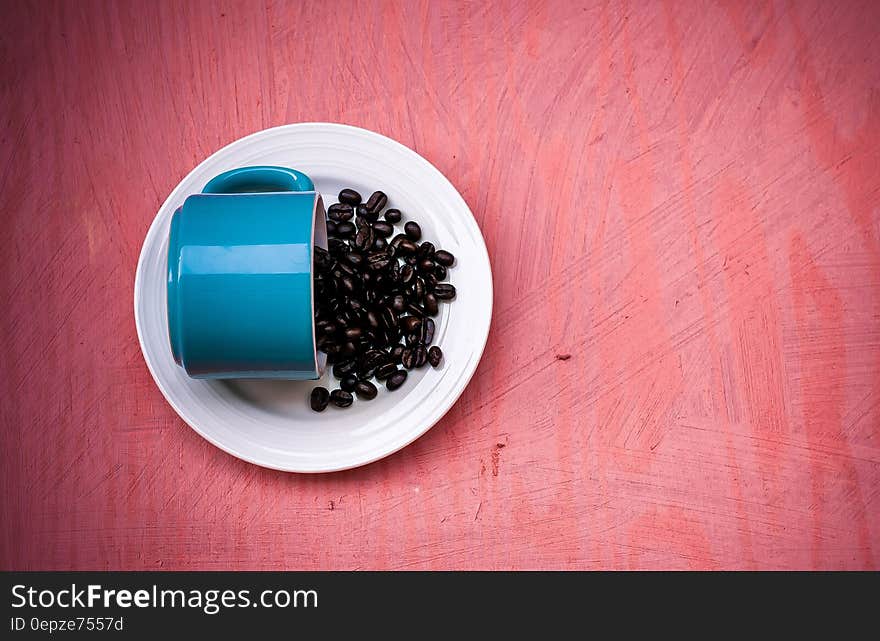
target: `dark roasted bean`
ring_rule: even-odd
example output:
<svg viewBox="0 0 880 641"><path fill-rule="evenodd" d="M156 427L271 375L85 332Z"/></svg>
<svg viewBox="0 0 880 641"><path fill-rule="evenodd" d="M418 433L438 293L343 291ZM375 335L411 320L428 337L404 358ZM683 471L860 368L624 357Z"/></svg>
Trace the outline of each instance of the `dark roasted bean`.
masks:
<svg viewBox="0 0 880 641"><path fill-rule="evenodd" d="M383 380L387 378L393 374L397 371L396 363L389 361L380 366L376 368L374 373L375 377L379 380Z"/></svg>
<svg viewBox="0 0 880 641"><path fill-rule="evenodd" d="M323 387L316 387L312 389L310 396L310 403L311 409L317 412L321 412L325 410L328 404L330 395L329 391Z"/></svg>
<svg viewBox="0 0 880 641"><path fill-rule="evenodd" d="M434 258L435 262L445 267L450 267L455 263L455 258L453 254L444 250L440 250L435 253Z"/></svg>
<svg viewBox="0 0 880 641"><path fill-rule="evenodd" d="M415 333L421 325L421 319L415 316L407 316L401 319L400 324L401 328L405 334Z"/></svg>
<svg viewBox="0 0 880 641"><path fill-rule="evenodd" d="M360 400L361 399L367 401L374 399L377 395L378 391L374 384L367 380L362 380L357 382L355 388L355 392Z"/></svg>
<svg viewBox="0 0 880 641"><path fill-rule="evenodd" d="M434 293L429 293L425 295L423 302L423 307L426 314L430 316L436 316L439 311L439 307L438 302L436 297ZM435 289L440 286L439 283L435 288Z"/></svg>
<svg viewBox="0 0 880 641"><path fill-rule="evenodd" d="M421 324L421 341L426 345L430 345L433 340L435 329L435 322L430 318L425 318Z"/></svg>
<svg viewBox="0 0 880 641"><path fill-rule="evenodd" d="M456 289L452 284L446 283L439 283L435 288L434 293L435 297L440 300L450 300L456 297Z"/></svg>
<svg viewBox="0 0 880 641"><path fill-rule="evenodd" d="M397 294L392 298L391 303L392 308L396 313L400 314L405 310L406 306L406 301L403 295Z"/></svg>
<svg viewBox="0 0 880 641"><path fill-rule="evenodd" d="M435 251L435 246L429 240L420 244L417 254L418 258L432 258Z"/></svg>
<svg viewBox="0 0 880 641"><path fill-rule="evenodd" d="M409 265L405 265L400 268L400 282L403 284L409 284L414 276L416 271Z"/></svg>
<svg viewBox="0 0 880 641"><path fill-rule="evenodd" d="M425 315L425 310L413 303L410 303L407 305L407 309L411 314L420 318Z"/></svg>
<svg viewBox="0 0 880 641"><path fill-rule="evenodd" d="M338 265L338 269L348 275L353 277L357 273L355 269L350 265L346 263L340 262Z"/></svg>
<svg viewBox="0 0 880 641"><path fill-rule="evenodd" d="M421 229L418 223L414 221L408 221L404 226L404 230L408 238L412 241L416 241L420 240L422 234Z"/></svg>
<svg viewBox="0 0 880 641"><path fill-rule="evenodd" d="M433 271L435 267L435 262L429 258L424 258L419 261L418 266L419 270L425 273L429 273Z"/></svg>
<svg viewBox="0 0 880 641"><path fill-rule="evenodd" d="M432 367L437 368L442 360L443 354L441 348L437 346L432 346L428 351L427 357L428 361Z"/></svg>
<svg viewBox="0 0 880 641"><path fill-rule="evenodd" d="M334 256L348 251L348 245L343 241L337 238L332 238L328 240L328 250L331 255Z"/></svg>
<svg viewBox="0 0 880 641"><path fill-rule="evenodd" d="M415 259L412 255L417 251L417 247L414 242L408 239L402 239L398 244L396 250L396 255L405 255Z"/></svg>
<svg viewBox="0 0 880 641"><path fill-rule="evenodd" d="M336 222L332 220L327 220L325 224L326 224L326 229L328 237L336 236L337 231L336 226Z"/></svg>
<svg viewBox="0 0 880 641"><path fill-rule="evenodd" d="M340 352L343 356L354 356L357 352L357 346L351 342L347 342L342 345Z"/></svg>
<svg viewBox="0 0 880 641"><path fill-rule="evenodd" d="M372 245L373 239L372 229L368 226L365 226L358 229L353 242L353 246L356 250L363 251Z"/></svg>
<svg viewBox="0 0 880 641"><path fill-rule="evenodd" d="M339 279L339 283L344 291L350 293L354 293L357 289L357 285L355 279L349 276L344 276Z"/></svg>
<svg viewBox="0 0 880 641"><path fill-rule="evenodd" d="M367 255L367 266L370 270L377 271L383 270L389 265L392 259L384 252L373 252Z"/></svg>
<svg viewBox="0 0 880 641"><path fill-rule="evenodd" d="M339 222L348 221L354 216L354 210L350 204L336 203L338 204L331 205L327 210L327 215L331 220Z"/></svg>
<svg viewBox="0 0 880 641"><path fill-rule="evenodd" d="M415 332L409 334L405 336L405 342L407 346L412 347L420 343L421 339L420 332Z"/></svg>
<svg viewBox="0 0 880 641"><path fill-rule="evenodd" d="M386 250L388 246L388 242L385 238L379 237L375 237L372 247L372 250L378 251L382 251Z"/></svg>
<svg viewBox="0 0 880 641"><path fill-rule="evenodd" d="M339 222L336 226L336 235L342 238L348 238L352 237L355 233L355 225L349 222Z"/></svg>
<svg viewBox="0 0 880 641"><path fill-rule="evenodd" d="M422 300L425 295L426 291L424 282L421 277L417 277L414 282L412 286L412 292L414 297L417 302Z"/></svg>
<svg viewBox="0 0 880 641"><path fill-rule="evenodd" d="M346 329L344 334L345 338L351 341L355 341L362 337L362 331L360 327L350 327Z"/></svg>
<svg viewBox="0 0 880 641"><path fill-rule="evenodd" d="M358 381L357 377L353 376L345 376L340 383L340 388L344 391L349 392L353 392Z"/></svg>
<svg viewBox="0 0 880 641"><path fill-rule="evenodd" d="M378 214L386 205L388 200L386 195L381 191L375 191L366 202L367 209Z"/></svg>
<svg viewBox="0 0 880 641"><path fill-rule="evenodd" d="M447 269L444 265L437 263L434 270L434 274L438 281L446 280L447 276Z"/></svg>
<svg viewBox="0 0 880 641"><path fill-rule="evenodd" d="M356 206L362 202L362 196L356 191L349 188L345 188L339 192L338 199L341 203L345 203L352 206Z"/></svg>
<svg viewBox="0 0 880 641"><path fill-rule="evenodd" d="M384 325L386 329L392 329L397 327L398 323L397 316L392 308L386 307L383 311L382 316L382 320Z"/></svg>
<svg viewBox="0 0 880 641"><path fill-rule="evenodd" d="M399 223L403 217L399 209L391 208L385 211L384 217L387 222L394 224Z"/></svg>
<svg viewBox="0 0 880 641"><path fill-rule="evenodd" d="M389 391L393 391L399 388L403 385L406 380L407 376L407 372L404 370L399 370L391 376L386 380L386 387Z"/></svg>
<svg viewBox="0 0 880 641"><path fill-rule="evenodd" d="M356 268L361 266L363 262L363 256L354 252L351 252L343 256L343 260L351 266Z"/></svg>
<svg viewBox="0 0 880 641"><path fill-rule="evenodd" d="M330 394L330 401L336 406L342 408L350 406L353 402L352 394L341 389L335 389Z"/></svg>
<svg viewBox="0 0 880 641"><path fill-rule="evenodd" d="M414 267L416 266L418 262L418 258L413 255L409 255L411 256L406 256L404 259L405 263L410 265Z"/></svg>
<svg viewBox="0 0 880 641"><path fill-rule="evenodd" d="M364 204L359 204L356 208L356 215L361 218L368 218L369 212L368 207Z"/></svg>
<svg viewBox="0 0 880 641"><path fill-rule="evenodd" d="M386 238L392 235L394 231L394 227L390 223L379 221L372 224L374 234L382 238Z"/></svg>
<svg viewBox="0 0 880 641"><path fill-rule="evenodd" d="M423 274L422 278L425 286L426 293L432 292L438 283L436 276L435 277L433 273Z"/></svg>
<svg viewBox="0 0 880 641"><path fill-rule="evenodd" d="M395 364L400 364L402 355L405 349L403 345L396 345L392 350L391 354L392 362L397 363Z"/></svg>
<svg viewBox="0 0 880 641"><path fill-rule="evenodd" d="M423 367L427 361L427 350L424 344L418 343L412 350L412 355L414 367L419 368Z"/></svg>
<svg viewBox="0 0 880 641"><path fill-rule="evenodd" d="M396 234L392 239L389 244L389 246L396 250L399 245L402 241L407 239L405 234Z"/></svg>
<svg viewBox="0 0 880 641"><path fill-rule="evenodd" d="M408 347L403 350L401 359L401 363L403 367L409 370L415 368L415 359L412 347L411 349Z"/></svg>
<svg viewBox="0 0 880 641"><path fill-rule="evenodd" d="M352 359L349 360L341 361L335 364L332 371L334 376L339 379L343 378L352 373L357 369L357 362Z"/></svg>

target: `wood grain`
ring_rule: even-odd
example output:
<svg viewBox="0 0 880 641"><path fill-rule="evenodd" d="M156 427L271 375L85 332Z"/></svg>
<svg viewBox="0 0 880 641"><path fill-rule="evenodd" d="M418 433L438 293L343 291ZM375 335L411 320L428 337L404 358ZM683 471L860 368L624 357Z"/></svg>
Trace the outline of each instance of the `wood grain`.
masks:
<svg viewBox="0 0 880 641"><path fill-rule="evenodd" d="M880 564L880 49L878 2L322 2L84 2L6 3L0 43L0 144L2 414L0 567L4 569L875 568ZM402 141L433 162L463 193L483 231L495 269L495 312L487 354L460 402L425 438L382 462L346 473L309 477L262 470L221 453L180 422L154 385L138 349L132 309L134 271L142 239L162 200L190 169L213 150L252 131L296 121L338 121L370 128Z"/></svg>

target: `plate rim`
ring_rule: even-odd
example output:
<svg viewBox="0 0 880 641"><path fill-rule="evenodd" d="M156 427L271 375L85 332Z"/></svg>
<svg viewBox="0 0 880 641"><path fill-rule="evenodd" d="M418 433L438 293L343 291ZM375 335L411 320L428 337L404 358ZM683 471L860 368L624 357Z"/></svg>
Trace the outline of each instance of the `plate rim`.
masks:
<svg viewBox="0 0 880 641"><path fill-rule="evenodd" d="M430 161L413 149L390 137L368 129L343 123L309 121L281 125L262 129L236 139L224 145L198 162L184 177L180 179L156 212L141 245L134 281L133 302L136 329L142 357L157 387L179 418L201 437L225 453L259 467L290 473L315 474L338 472L365 466L389 456L412 444L437 424L453 407L470 383L482 358L490 334L494 307L494 284L491 261L482 231L464 197L446 176ZM330 128L380 138L425 163L450 188L474 222L478 231L477 249L485 259L488 271L488 323L475 357L467 366L460 380L464 381L459 390L449 395L436 414L436 418L427 421L423 429L415 431L411 437L393 448L351 463L310 469L298 469L270 464L241 452L220 442L198 426L178 404L173 401L158 375L148 355L137 304L142 295L145 248L154 241L160 227L159 216L162 211L177 195L184 183L205 163L225 152L229 148L271 131L314 128Z"/></svg>

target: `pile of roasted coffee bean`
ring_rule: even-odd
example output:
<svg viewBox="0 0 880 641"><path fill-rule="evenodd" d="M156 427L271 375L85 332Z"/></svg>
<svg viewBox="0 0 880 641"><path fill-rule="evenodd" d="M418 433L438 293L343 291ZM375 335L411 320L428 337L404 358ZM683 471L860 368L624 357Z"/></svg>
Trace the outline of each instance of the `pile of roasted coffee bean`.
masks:
<svg viewBox="0 0 880 641"><path fill-rule="evenodd" d="M316 340L318 348L327 354L333 376L340 381L338 389L314 388L310 396L310 407L317 412L324 411L329 403L341 408L352 405L355 395L364 402L374 399L379 393L373 377L392 392L405 384L408 370L429 365L438 368L443 356L440 346L432 345L440 302L451 301L456 295L455 287L444 281L455 259L451 252L436 249L432 242L424 241L418 222L408 221L403 226L403 233L395 233L395 225L402 223L402 213L396 208L386 209L388 198L382 191L376 191L364 203L360 194L352 189L342 189L338 202L327 209L328 250L315 247Z"/></svg>

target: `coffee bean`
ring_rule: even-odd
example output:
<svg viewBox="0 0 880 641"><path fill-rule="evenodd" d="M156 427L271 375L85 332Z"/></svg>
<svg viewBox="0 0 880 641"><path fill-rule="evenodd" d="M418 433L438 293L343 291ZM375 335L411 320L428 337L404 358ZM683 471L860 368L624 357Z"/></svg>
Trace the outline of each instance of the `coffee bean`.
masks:
<svg viewBox="0 0 880 641"><path fill-rule="evenodd" d="M414 282L412 286L412 292L413 296L416 301L421 301L426 293L425 285L423 280L421 277L417 277Z"/></svg>
<svg viewBox="0 0 880 641"><path fill-rule="evenodd" d="M360 251L364 251L372 245L374 240L374 236L372 228L369 226L364 226L358 230L353 243L354 248Z"/></svg>
<svg viewBox="0 0 880 641"><path fill-rule="evenodd" d="M349 252L343 256L343 260L349 265L355 268L360 267L363 263L363 256L354 252Z"/></svg>
<svg viewBox="0 0 880 641"><path fill-rule="evenodd" d="M396 234L392 239L388 245L395 250L403 240L407 240L405 234Z"/></svg>
<svg viewBox="0 0 880 641"><path fill-rule="evenodd" d="M400 268L400 282L405 285L410 283L412 279L415 275L415 270L409 265L405 265Z"/></svg>
<svg viewBox="0 0 880 641"><path fill-rule="evenodd" d="M378 251L383 251L387 249L388 243L386 239L381 237L375 237L372 247L373 250Z"/></svg>
<svg viewBox="0 0 880 641"><path fill-rule="evenodd" d="M437 346L432 346L428 351L427 357L429 362L432 367L437 368L442 360L443 354L441 348Z"/></svg>
<svg viewBox="0 0 880 641"><path fill-rule="evenodd" d="M380 236L378 237L386 238L392 235L394 231L394 228L392 224L385 222L379 221L372 224L374 234Z"/></svg>
<svg viewBox="0 0 880 641"><path fill-rule="evenodd" d="M349 222L339 222L336 226L336 235L341 238L348 238L352 237L355 233L355 225Z"/></svg>
<svg viewBox="0 0 880 641"><path fill-rule="evenodd" d="M438 283L436 276L435 277L433 273L429 273L422 276L425 286L426 292L432 292Z"/></svg>
<svg viewBox="0 0 880 641"><path fill-rule="evenodd" d="M406 380L407 376L407 372L404 370L399 370L391 376L386 380L386 387L389 391L393 391L399 388L403 385Z"/></svg>
<svg viewBox="0 0 880 641"><path fill-rule="evenodd" d="M356 191L349 188L345 188L339 192L338 199L340 203L344 203L352 206L356 206L362 202L362 196Z"/></svg>
<svg viewBox="0 0 880 641"><path fill-rule="evenodd" d="M455 258L453 254L444 250L440 250L435 253L434 258L435 262L445 267L450 267L455 263Z"/></svg>
<svg viewBox="0 0 880 641"><path fill-rule="evenodd" d="M337 264L338 270L350 276L356 275L356 270L350 265L346 263L341 262Z"/></svg>
<svg viewBox="0 0 880 641"><path fill-rule="evenodd" d="M434 274L437 279L441 281L447 279L447 269L444 265L437 263L434 270Z"/></svg>
<svg viewBox="0 0 880 641"><path fill-rule="evenodd" d="M377 213L384 209L387 203L387 196L381 191L375 191L366 202L366 206L369 211Z"/></svg>
<svg viewBox="0 0 880 641"><path fill-rule="evenodd" d="M357 346L352 342L346 342L341 346L340 354L344 356L352 356L357 353Z"/></svg>
<svg viewBox="0 0 880 641"><path fill-rule="evenodd" d="M426 345L430 345L433 340L435 329L435 322L430 318L425 318L421 324L421 341Z"/></svg>
<svg viewBox="0 0 880 641"><path fill-rule="evenodd" d="M407 239L402 239L398 244L396 250L396 255L403 255L408 256L413 259L413 263L416 260L414 256L412 256L417 250L417 246L411 240Z"/></svg>
<svg viewBox="0 0 880 641"><path fill-rule="evenodd" d="M412 241L418 241L421 237L422 234L421 229L418 223L414 221L408 221L404 226L404 230L408 238Z"/></svg>
<svg viewBox="0 0 880 641"><path fill-rule="evenodd" d="M372 252L366 256L367 268L375 272L383 270L389 265L392 260L385 251L380 252Z"/></svg>
<svg viewBox="0 0 880 641"><path fill-rule="evenodd" d="M353 392L358 381L358 379L354 376L346 376L340 383L340 388L344 391L349 392Z"/></svg>
<svg viewBox="0 0 880 641"><path fill-rule="evenodd" d="M429 240L420 244L417 254L418 258L430 258L434 255L435 247Z"/></svg>
<svg viewBox="0 0 880 641"><path fill-rule="evenodd" d="M337 232L336 226L336 222L332 220L327 220L325 223L328 236L329 237L335 236Z"/></svg>
<svg viewBox="0 0 880 641"><path fill-rule="evenodd" d="M330 206L327 210L327 215L330 219L338 222L349 221L354 215L354 208L349 204L338 203Z"/></svg>
<svg viewBox="0 0 880 641"><path fill-rule="evenodd" d="M442 300L450 300L456 297L456 289L452 284L446 283L440 283L435 287L434 294L437 299Z"/></svg>
<svg viewBox="0 0 880 641"><path fill-rule="evenodd" d="M316 387L311 391L310 398L310 403L311 409L317 412L321 412L325 410L328 404L330 395L329 391L323 387Z"/></svg>
<svg viewBox="0 0 880 641"><path fill-rule="evenodd" d="M360 327L350 327L344 331L344 337L350 341L355 341L362 337L362 331Z"/></svg>
<svg viewBox="0 0 880 641"><path fill-rule="evenodd" d="M374 376L379 380L383 380L394 374L397 370L396 363L392 362L387 362L375 369Z"/></svg>
<svg viewBox="0 0 880 641"><path fill-rule="evenodd" d="M357 289L357 284L354 278L346 275L339 279L339 283L344 291L350 293L354 293Z"/></svg>
<svg viewBox="0 0 880 641"><path fill-rule="evenodd" d="M352 394L341 389L335 389L330 394L330 401L336 406L342 408L350 406L353 402Z"/></svg>
<svg viewBox="0 0 880 641"><path fill-rule="evenodd" d="M367 401L376 398L378 391L375 385L369 381L365 380L357 381L355 388L355 393L357 394L358 398Z"/></svg>
<svg viewBox="0 0 880 641"><path fill-rule="evenodd" d="M412 351L414 367L419 368L423 367L427 361L427 350L424 344L419 343L414 347Z"/></svg>
<svg viewBox="0 0 880 641"><path fill-rule="evenodd" d="M404 258L405 263L410 265L414 267L417 265L419 259L415 256L414 255L410 255L405 257Z"/></svg>
<svg viewBox="0 0 880 641"><path fill-rule="evenodd" d="M429 258L424 258L418 262L418 269L425 273L429 273L433 271L435 267L435 262Z"/></svg>
<svg viewBox="0 0 880 641"><path fill-rule="evenodd" d="M390 356L391 356L392 362L397 363L395 364L400 364L402 355L405 349L403 345L396 345L393 349Z"/></svg>
<svg viewBox="0 0 880 641"><path fill-rule="evenodd" d="M382 316L382 320L384 325L386 329L392 329L397 327L398 323L397 316L394 311L391 307L386 307L383 311Z"/></svg>
<svg viewBox="0 0 880 641"><path fill-rule="evenodd" d="M439 307L437 298L434 293L429 293L425 295L423 302L423 307L426 314L430 316L436 316L439 311ZM442 284L438 284L435 288L440 286Z"/></svg>
<svg viewBox="0 0 880 641"><path fill-rule="evenodd" d="M357 362L352 359L349 360L341 361L335 364L332 371L333 375L338 379L344 378L357 370Z"/></svg>
<svg viewBox="0 0 880 641"><path fill-rule="evenodd" d="M401 319L400 324L401 328L405 334L416 333L414 332L418 331L421 325L421 321L418 317L414 316L407 316Z"/></svg>
<svg viewBox="0 0 880 641"><path fill-rule="evenodd" d="M394 311L399 314L405 310L406 306L406 301L403 295L398 294L393 297L391 302L391 306Z"/></svg>
<svg viewBox="0 0 880 641"><path fill-rule="evenodd" d="M402 353L401 362L402 366L408 370L415 368L415 361L414 350L411 348L405 348Z"/></svg>
<svg viewBox="0 0 880 641"><path fill-rule="evenodd" d="M384 216L385 220L389 223L395 224L401 222L402 216L400 210L393 208L386 210Z"/></svg>
<svg viewBox="0 0 880 641"><path fill-rule="evenodd" d="M421 318L425 316L425 310L413 303L409 303L407 306L407 310L413 315L417 317Z"/></svg>

